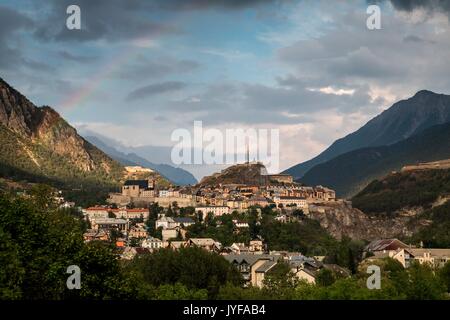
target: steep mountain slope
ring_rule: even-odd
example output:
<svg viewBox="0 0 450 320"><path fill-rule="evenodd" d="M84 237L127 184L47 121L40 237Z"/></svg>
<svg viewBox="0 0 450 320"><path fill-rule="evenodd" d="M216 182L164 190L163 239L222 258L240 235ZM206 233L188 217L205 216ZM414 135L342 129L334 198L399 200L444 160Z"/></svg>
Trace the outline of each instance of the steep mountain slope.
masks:
<svg viewBox="0 0 450 320"><path fill-rule="evenodd" d="M38 107L0 78L0 174L4 176L19 179L28 179L36 181L49 181L63 183L84 183L114 185L123 177L123 167L77 134L76 130L67 123L56 111L49 107Z"/></svg>
<svg viewBox="0 0 450 320"><path fill-rule="evenodd" d="M304 162L292 167L284 172L292 175L297 179L303 177L308 170L319 164L332 159L340 155L350 151L366 147L383 146L392 144L401 141L422 130L434 125L450 122L450 95L438 94L424 90L418 92L412 97L406 100L399 101L376 117L371 120L365 125L355 132L350 134L343 138L336 141L328 148L316 157L308 161Z"/></svg>
<svg viewBox="0 0 450 320"><path fill-rule="evenodd" d="M434 126L416 134L407 139L389 146L364 148L352 151L341 155L331 160L318 165L307 172L301 180L304 183L308 185L324 185L335 189L338 196L344 197L348 197L362 189L370 182L375 179L382 177L392 171L399 170L404 165L430 161L435 161L450 158L450 123Z"/></svg>
<svg viewBox="0 0 450 320"><path fill-rule="evenodd" d="M342 202L333 202L325 204L320 211L311 211L308 217L318 221L323 228L336 238L341 239L344 237L349 237L353 239L373 241L372 240L387 238L402 238L409 237L419 230L419 228L427 224L423 219L400 215L395 217L377 216L369 215L357 208L353 208L347 204Z"/></svg>
<svg viewBox="0 0 450 320"><path fill-rule="evenodd" d="M113 147L107 144L103 141L97 137L93 136L85 136L86 140L90 142L104 152L117 161L124 165L129 166L133 166L137 165L149 168L157 171L166 178L175 184L180 185L194 185L198 182L192 174L185 170L168 165L164 164L155 164L139 156L134 153L130 153L126 154L117 150Z"/></svg>

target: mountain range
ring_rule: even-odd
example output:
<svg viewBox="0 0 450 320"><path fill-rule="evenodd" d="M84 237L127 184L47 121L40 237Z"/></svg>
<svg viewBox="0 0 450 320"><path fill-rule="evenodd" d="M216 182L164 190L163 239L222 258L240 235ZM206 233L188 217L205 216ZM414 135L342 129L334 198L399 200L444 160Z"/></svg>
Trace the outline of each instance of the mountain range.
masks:
<svg viewBox="0 0 450 320"><path fill-rule="evenodd" d="M335 189L339 196L346 197L355 194L366 186L373 180L400 169L405 165L438 160L450 158L450 122L445 124L433 126L404 140L391 145L378 147L361 148L341 155L329 161L319 164L308 171L300 181L308 185L324 185Z"/></svg>
<svg viewBox="0 0 450 320"><path fill-rule="evenodd" d="M97 147L118 162L126 166L140 166L152 169L158 172L163 176L172 182L177 185L195 185L197 181L194 176L190 173L188 171L165 164L155 164L140 156L135 153L125 153L118 150L107 142L107 139L99 138L98 136L90 135L85 137L85 139Z"/></svg>
<svg viewBox="0 0 450 320"><path fill-rule="evenodd" d="M399 169L404 165L421 161L428 161L439 160L448 156L450 149L446 141L450 140L450 136L446 126L438 127L425 132L425 130L434 126L450 122L450 96L423 90L416 93L413 97L398 102L370 121L358 130L335 142L328 148L316 157L308 161L299 164L285 171L303 183L313 185L322 184L335 189L339 196L350 196L360 190L374 178L379 178L390 171Z"/></svg>
<svg viewBox="0 0 450 320"><path fill-rule="evenodd" d="M24 96L0 78L0 175L15 180L44 181L75 185L85 184L112 186L120 182L124 174L124 165L138 165L151 168L178 185L197 184L194 176L185 170L165 164L155 164L140 154L119 150L102 139L92 136L84 138L53 109L49 106L37 107ZM400 168L405 165L450 158L450 96L422 90L410 98L396 103L353 133L335 142L317 157L288 169L285 173L291 174L299 181L308 185L324 185L335 189L338 196L349 197L357 193L372 181Z"/></svg>
<svg viewBox="0 0 450 320"><path fill-rule="evenodd" d="M195 184L203 178L224 169L229 165L223 164L181 164L177 165L173 163L171 154L172 152L173 146L166 146L144 145L134 146L126 145L112 138L106 136L95 131L90 130L83 126L77 128L82 136L90 141L91 137L95 139L104 145L111 147L123 154L132 156L135 155L142 159L146 160L154 166L163 166L158 170L163 170L167 176L177 184L182 185L190 184L191 185ZM194 154L195 152L194 148L192 148L190 153ZM101 145L93 144L98 147ZM180 170L174 171L175 168ZM164 171L165 168L169 172ZM103 146L101 146L102 151Z"/></svg>

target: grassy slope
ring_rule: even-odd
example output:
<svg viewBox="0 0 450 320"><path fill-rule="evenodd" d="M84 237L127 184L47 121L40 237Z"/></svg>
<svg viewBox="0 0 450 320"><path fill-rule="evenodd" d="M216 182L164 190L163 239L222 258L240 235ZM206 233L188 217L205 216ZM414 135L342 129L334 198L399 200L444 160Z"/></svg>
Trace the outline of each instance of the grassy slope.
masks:
<svg viewBox="0 0 450 320"><path fill-rule="evenodd" d="M374 181L368 185L365 189L352 198L353 206L368 214L391 214L402 208L419 206L429 208L433 202L437 200L439 196L444 196L450 194L450 169L445 170L431 170L402 172L389 175L383 179Z"/></svg>
<svg viewBox="0 0 450 320"><path fill-rule="evenodd" d="M99 151L93 147L88 146L88 151L96 163L107 162L110 168L109 173L105 170L101 169L90 172L84 172L80 170L67 158L57 154L42 145L23 138L14 133L3 126L0 126L0 160L0 175L6 177L16 180L28 180L32 182L45 182L55 184L76 186L82 184L112 186L117 184L122 175L122 167L117 163L108 159Z"/></svg>
<svg viewBox="0 0 450 320"><path fill-rule="evenodd" d="M430 209L424 212L419 218L423 218L431 220L433 222L429 225L423 227L408 240L412 243L419 244L421 241L425 247L436 248L450 248L450 202L447 202L446 204Z"/></svg>

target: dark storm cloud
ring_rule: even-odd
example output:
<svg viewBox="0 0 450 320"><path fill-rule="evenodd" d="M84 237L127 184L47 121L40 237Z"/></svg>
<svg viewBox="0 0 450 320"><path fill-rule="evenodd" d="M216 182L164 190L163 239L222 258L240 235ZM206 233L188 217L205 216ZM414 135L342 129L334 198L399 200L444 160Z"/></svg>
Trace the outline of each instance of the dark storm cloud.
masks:
<svg viewBox="0 0 450 320"><path fill-rule="evenodd" d="M184 82L174 81L169 81L167 82L157 83L142 87L132 91L127 96L126 100L131 101L142 99L151 96L159 95L160 94L169 92L178 91L186 87L186 85Z"/></svg>
<svg viewBox="0 0 450 320"><path fill-rule="evenodd" d="M164 34L178 34L180 31L174 24L159 22L155 19L151 19L151 15L156 13L151 8L151 1L137 0L122 1L120 0L79 0L75 3L81 8L81 30L68 30L65 25L67 16L66 10L69 5L73 4L73 0L53 0L47 3L49 14L45 21L36 30L35 35L42 40L69 41L86 41L104 39L110 41L114 41L144 37L154 37Z"/></svg>
<svg viewBox="0 0 450 320"><path fill-rule="evenodd" d="M25 62L19 49L15 45L16 35L19 31L31 28L33 27L33 21L21 14L7 7L0 6L0 68L11 69L17 68L21 64Z"/></svg>
<svg viewBox="0 0 450 320"><path fill-rule="evenodd" d="M449 13L450 11L450 0L390 0L394 7L399 10L406 11L412 11L419 8L431 10L436 11L443 11Z"/></svg>
<svg viewBox="0 0 450 320"><path fill-rule="evenodd" d="M272 3L291 2L288 0L223 0L172 0L160 1L154 0L156 1L149 1L154 3L155 7L176 10L197 10L214 8L225 9L237 10L252 7L256 7L262 5L266 5Z"/></svg>
<svg viewBox="0 0 450 320"><path fill-rule="evenodd" d="M102 39L113 41L143 37L156 37L161 35L176 34L182 33L181 28L176 24L176 20L162 19L157 15L166 13L171 14L181 11L192 10L221 9L237 10L255 7L277 2L285 2L281 0L166 0L162 1L158 0L79 0L75 3L81 8L81 15L82 29L77 31L69 30L64 26L67 17L66 9L69 5L74 4L72 0L50 0L48 4L49 15L36 31L35 35L42 40L69 41L90 41Z"/></svg>
<svg viewBox="0 0 450 320"><path fill-rule="evenodd" d="M443 12L450 16L450 0L367 0L367 4L373 4L385 2L389 2L392 3L393 7L398 10L407 12L411 12L417 9L423 9L432 12Z"/></svg>
<svg viewBox="0 0 450 320"><path fill-rule="evenodd" d="M0 37L4 37L11 34L13 32L33 26L33 22L30 19L18 12L9 8L0 5Z"/></svg>

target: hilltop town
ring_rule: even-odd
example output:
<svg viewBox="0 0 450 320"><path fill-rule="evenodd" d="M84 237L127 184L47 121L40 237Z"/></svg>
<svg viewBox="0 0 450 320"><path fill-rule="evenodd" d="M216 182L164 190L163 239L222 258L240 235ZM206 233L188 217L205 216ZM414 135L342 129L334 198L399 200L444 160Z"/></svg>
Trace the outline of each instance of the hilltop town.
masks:
<svg viewBox="0 0 450 320"><path fill-rule="evenodd" d="M197 186L158 188L154 180L127 180L123 185L120 193L111 193L107 202L119 206L126 206L132 204L136 206L145 206L155 202L165 208L176 202L179 207L192 207L199 208L206 213L219 211L224 214L234 211L242 212L253 206L263 207L268 206L279 208L294 208L301 209L306 214L309 210L309 205L315 203L322 203L336 200L335 191L322 186L310 187L294 182L292 176L285 174L260 174L264 166L259 163L249 163L233 166L224 170L219 174L204 178ZM245 173L253 171L258 172L250 178ZM233 176L233 171L237 171Z"/></svg>
<svg viewBox="0 0 450 320"><path fill-rule="evenodd" d="M142 254L151 253L163 248L177 250L181 248L196 247L219 254L238 268L248 285L263 287L265 274L280 262L288 263L292 272L298 279L314 284L320 271L326 269L333 273L335 277L350 277L351 270L325 260L325 254L313 254L299 250L292 250L292 246L280 247L276 250L268 248L265 238L257 230L261 230L265 217L270 216L276 223L285 224L313 219L320 220L319 216L325 216L330 209L341 206L352 208L349 200L337 199L334 191L324 186L306 186L294 181L291 175L283 174L267 174L261 163L246 163L229 167L221 172L205 178L198 185L180 187L172 186L165 188L157 185L154 180L126 180L121 187L121 192L110 193L106 203L82 209L83 215L89 226L83 237L86 242L97 240L114 243L121 259L126 261ZM362 263L380 258L389 257L397 260L406 268L414 259L421 262L428 261L442 265L450 259L450 249L425 249L415 248L396 239L387 240L376 247L377 239L366 247L364 253L367 257ZM146 171L142 168L133 168L134 171ZM291 240L296 235L290 234Z"/></svg>

